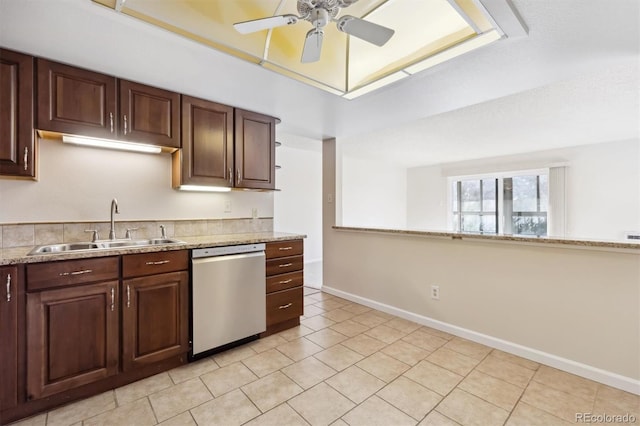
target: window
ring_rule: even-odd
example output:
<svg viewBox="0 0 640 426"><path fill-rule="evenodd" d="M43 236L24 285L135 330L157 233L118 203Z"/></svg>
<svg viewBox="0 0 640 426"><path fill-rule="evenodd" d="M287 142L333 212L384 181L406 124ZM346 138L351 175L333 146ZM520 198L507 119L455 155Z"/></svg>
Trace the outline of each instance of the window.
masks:
<svg viewBox="0 0 640 426"><path fill-rule="evenodd" d="M548 175L543 173L515 175L494 176L469 179L454 179L452 187L452 208L453 230L463 232L488 233L495 234L499 233L519 235L547 236L548 190Z"/></svg>
<svg viewBox="0 0 640 426"><path fill-rule="evenodd" d="M498 205L497 192L498 179L467 180L455 182L454 189L454 229L465 232L498 233L497 209Z"/></svg>

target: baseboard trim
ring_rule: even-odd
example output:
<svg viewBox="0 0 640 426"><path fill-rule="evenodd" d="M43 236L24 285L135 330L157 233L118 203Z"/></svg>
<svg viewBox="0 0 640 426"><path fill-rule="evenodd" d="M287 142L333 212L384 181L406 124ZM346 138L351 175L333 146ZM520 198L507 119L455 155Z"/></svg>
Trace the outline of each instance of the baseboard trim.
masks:
<svg viewBox="0 0 640 426"><path fill-rule="evenodd" d="M605 370L518 344L447 323L366 298L325 285L323 285L322 291L414 322L497 349L586 378L613 387L635 394L640 395L640 381Z"/></svg>

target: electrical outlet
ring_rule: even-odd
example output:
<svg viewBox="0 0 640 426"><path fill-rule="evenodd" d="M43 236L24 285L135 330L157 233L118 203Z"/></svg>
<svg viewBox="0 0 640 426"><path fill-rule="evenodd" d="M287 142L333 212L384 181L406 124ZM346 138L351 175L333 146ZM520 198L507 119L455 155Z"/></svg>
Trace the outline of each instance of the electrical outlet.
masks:
<svg viewBox="0 0 640 426"><path fill-rule="evenodd" d="M228 213L232 211L232 209L231 200L225 200L224 208L224 212Z"/></svg>
<svg viewBox="0 0 640 426"><path fill-rule="evenodd" d="M440 289L439 285L431 285L431 299L438 300L440 299Z"/></svg>
<svg viewBox="0 0 640 426"><path fill-rule="evenodd" d="M252 208L252 218L254 218L254 219L258 217L258 208Z"/></svg>

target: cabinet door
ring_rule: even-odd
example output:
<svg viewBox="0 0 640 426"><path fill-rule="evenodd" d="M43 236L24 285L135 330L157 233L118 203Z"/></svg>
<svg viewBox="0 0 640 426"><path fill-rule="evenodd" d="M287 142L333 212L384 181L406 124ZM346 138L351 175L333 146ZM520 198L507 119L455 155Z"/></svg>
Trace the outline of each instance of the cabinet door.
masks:
<svg viewBox="0 0 640 426"><path fill-rule="evenodd" d="M16 52L0 49L0 175L7 175L23 177L35 177L34 156L34 144L33 83L34 78L33 69L33 57Z"/></svg>
<svg viewBox="0 0 640 426"><path fill-rule="evenodd" d="M242 188L267 189L275 189L275 118L252 112L236 109L235 114L235 163L236 167L235 186Z"/></svg>
<svg viewBox="0 0 640 426"><path fill-rule="evenodd" d="M233 160L233 108L228 106L186 96L182 96L182 152L174 154L179 158L180 171L174 168L174 173L179 173L180 181L176 183L174 175L174 187L183 184L196 184L229 187L233 186L234 165Z"/></svg>
<svg viewBox="0 0 640 426"><path fill-rule="evenodd" d="M149 86L124 80L119 80L120 106L120 139L166 147L180 148L180 94Z"/></svg>
<svg viewBox="0 0 640 426"><path fill-rule="evenodd" d="M27 294L27 399L37 399L93 382L115 374L118 370L119 340L118 332L119 318L118 295L118 280Z"/></svg>
<svg viewBox="0 0 640 426"><path fill-rule="evenodd" d="M16 266L0 268L0 386L0 410L17 405L18 366L17 345L18 330L17 319L17 298L18 270Z"/></svg>
<svg viewBox="0 0 640 426"><path fill-rule="evenodd" d="M188 352L188 272L182 271L131 279L123 281L123 370L128 371L141 366Z"/></svg>
<svg viewBox="0 0 640 426"><path fill-rule="evenodd" d="M37 63L38 81L37 128L41 130L95 137L110 138L115 138L117 127L116 94L116 79L110 76L38 58Z"/></svg>

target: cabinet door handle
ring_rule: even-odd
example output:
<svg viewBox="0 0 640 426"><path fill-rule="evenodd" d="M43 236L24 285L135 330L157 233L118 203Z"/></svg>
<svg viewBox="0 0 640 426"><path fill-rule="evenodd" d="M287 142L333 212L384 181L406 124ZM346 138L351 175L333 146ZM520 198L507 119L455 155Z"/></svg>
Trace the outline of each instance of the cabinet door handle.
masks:
<svg viewBox="0 0 640 426"><path fill-rule="evenodd" d="M115 310L115 289L113 288L111 288L111 307L110 305L111 311L113 311Z"/></svg>
<svg viewBox="0 0 640 426"><path fill-rule="evenodd" d="M279 268L288 267L293 265L293 263L285 263L287 264L282 264L278 265Z"/></svg>
<svg viewBox="0 0 640 426"><path fill-rule="evenodd" d="M151 261L144 263L147 265L159 265L166 264L170 262L170 260L163 260L159 261Z"/></svg>
<svg viewBox="0 0 640 426"><path fill-rule="evenodd" d="M242 179L241 178L241 172L239 167L237 170L237 183L240 184Z"/></svg>
<svg viewBox="0 0 640 426"><path fill-rule="evenodd" d="M232 168L229 168L229 184L232 185L233 185L233 172Z"/></svg>
<svg viewBox="0 0 640 426"><path fill-rule="evenodd" d="M128 129L128 122L126 113L123 117L123 121L124 135L127 135Z"/></svg>
<svg viewBox="0 0 640 426"><path fill-rule="evenodd" d="M111 112L109 113L110 123L110 132L113 133L114 133L114 117L113 112Z"/></svg>
<svg viewBox="0 0 640 426"><path fill-rule="evenodd" d="M291 246L287 246L289 247L280 247L279 250L284 251L291 250L294 248Z"/></svg>
<svg viewBox="0 0 640 426"><path fill-rule="evenodd" d="M71 275L73 276L77 275L81 275L93 272L91 269L85 269L87 270L83 270L68 272L63 272L59 273L59 276L67 276Z"/></svg>
<svg viewBox="0 0 640 426"><path fill-rule="evenodd" d="M9 302L11 301L11 275L10 272L7 276L6 289L6 301Z"/></svg>
<svg viewBox="0 0 640 426"><path fill-rule="evenodd" d="M130 306L130 302L131 302L130 298L131 296L130 291L130 287L131 286L127 285L127 308L131 307Z"/></svg>
<svg viewBox="0 0 640 426"><path fill-rule="evenodd" d="M27 171L28 169L29 150L28 148L29 147L25 147L24 150L24 170Z"/></svg>
<svg viewBox="0 0 640 426"><path fill-rule="evenodd" d="M294 304L290 302L291 303L287 303L289 304L279 306L278 309L286 309L292 306Z"/></svg>
<svg viewBox="0 0 640 426"><path fill-rule="evenodd" d="M286 279L288 280L279 281L278 285L279 284L285 284L289 283L293 281L293 279Z"/></svg>

